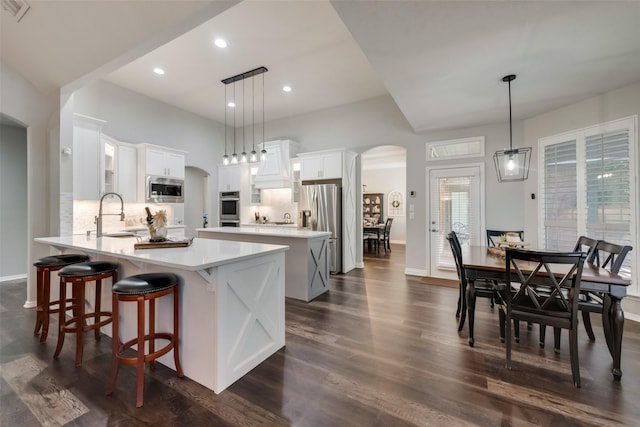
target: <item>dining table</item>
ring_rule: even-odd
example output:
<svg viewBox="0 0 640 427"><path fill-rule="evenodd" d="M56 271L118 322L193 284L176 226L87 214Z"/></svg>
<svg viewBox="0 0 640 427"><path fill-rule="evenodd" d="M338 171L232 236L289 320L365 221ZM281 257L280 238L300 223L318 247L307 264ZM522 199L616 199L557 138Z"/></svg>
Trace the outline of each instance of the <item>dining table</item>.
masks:
<svg viewBox="0 0 640 427"><path fill-rule="evenodd" d="M384 223L363 223L363 236L375 234L376 238L375 237L377 251L379 252L380 232L384 231L385 225ZM371 239L368 239L369 244L368 246L368 250L371 251Z"/></svg>
<svg viewBox="0 0 640 427"><path fill-rule="evenodd" d="M581 291L596 292L601 294L604 300L602 315L603 330L607 345L613 361L612 373L615 380L619 381L622 377L621 364L621 348L624 325L624 314L621 304L622 299L626 296L628 287L631 283L630 279L615 273L591 263L584 262L580 287ZM482 279L494 280L505 283L506 279L506 264L505 257L500 255L484 246L464 245L462 249L463 266L468 282ZM463 310L469 308L462 293ZM567 272L557 271L559 277Z"/></svg>

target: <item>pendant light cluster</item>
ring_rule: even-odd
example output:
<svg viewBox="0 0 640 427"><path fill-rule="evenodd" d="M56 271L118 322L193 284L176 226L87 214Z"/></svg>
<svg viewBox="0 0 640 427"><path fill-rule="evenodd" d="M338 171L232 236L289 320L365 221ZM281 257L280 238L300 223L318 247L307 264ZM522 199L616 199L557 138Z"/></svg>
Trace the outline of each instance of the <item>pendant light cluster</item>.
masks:
<svg viewBox="0 0 640 427"><path fill-rule="evenodd" d="M221 80L225 86L225 146L223 158L223 164L233 164L251 162L257 162L258 158L255 146L255 76L262 75L262 142L264 142L264 73L269 70L265 67L261 67ZM251 77L252 96L252 149L248 157L246 149L247 144L245 126L246 100L246 80ZM237 141L236 134L236 109L237 105L236 90L237 82L242 82L242 152L239 157L236 150ZM227 135L228 137L227 125L228 109L233 108L233 131L232 135L233 143L233 152L230 159L227 153ZM233 84L233 100L229 102L227 89L230 84ZM261 158L263 161L266 157L266 151L263 147L261 151Z"/></svg>
<svg viewBox="0 0 640 427"><path fill-rule="evenodd" d="M512 133L511 95L511 81L516 80L516 75L508 75L502 78L502 81L508 83L509 91L509 143L510 141L509 149L499 150L494 155L494 163L496 170L498 182L505 182L522 181L528 179L529 168L531 157L531 147L519 148L513 148Z"/></svg>

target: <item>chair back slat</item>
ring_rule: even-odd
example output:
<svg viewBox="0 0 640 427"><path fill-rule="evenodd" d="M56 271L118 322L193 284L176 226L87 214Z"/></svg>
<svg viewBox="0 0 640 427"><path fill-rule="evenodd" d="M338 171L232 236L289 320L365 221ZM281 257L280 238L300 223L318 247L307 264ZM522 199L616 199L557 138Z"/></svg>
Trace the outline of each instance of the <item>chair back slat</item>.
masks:
<svg viewBox="0 0 640 427"><path fill-rule="evenodd" d="M585 236L580 236L577 241L574 247L573 252L583 252L587 253L587 260L589 260L594 250L598 240Z"/></svg>
<svg viewBox="0 0 640 427"><path fill-rule="evenodd" d="M518 249L506 249L507 285L518 289L514 296L506 292L507 303L513 309L517 310L521 309L531 312L539 312L544 315L550 312L564 312L568 315L577 312L579 291L583 265L587 254L580 252L570 252L566 253L533 251ZM558 274L559 270L564 272L568 267L568 271L559 278Z"/></svg>
<svg viewBox="0 0 640 427"><path fill-rule="evenodd" d="M599 239L588 259L592 263L602 268L607 269L613 273L618 274L627 254L632 250L632 247L628 245L620 245L600 240Z"/></svg>
<svg viewBox="0 0 640 427"><path fill-rule="evenodd" d="M465 271L463 267L462 254L462 249L456 234L453 230L447 236L453 255L461 287L466 283L466 278Z"/></svg>
<svg viewBox="0 0 640 427"><path fill-rule="evenodd" d="M389 217L391 218L387 218L384 229L384 234L387 236L389 236L391 227L393 222L393 218Z"/></svg>

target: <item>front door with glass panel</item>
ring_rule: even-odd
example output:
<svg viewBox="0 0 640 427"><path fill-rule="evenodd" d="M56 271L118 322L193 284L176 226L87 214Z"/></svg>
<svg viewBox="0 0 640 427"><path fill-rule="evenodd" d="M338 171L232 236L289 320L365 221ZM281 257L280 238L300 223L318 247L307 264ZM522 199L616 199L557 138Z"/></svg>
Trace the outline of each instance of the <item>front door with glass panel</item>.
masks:
<svg viewBox="0 0 640 427"><path fill-rule="evenodd" d="M446 236L452 230L456 232L460 241L461 245L482 244L481 235L483 228L483 210L481 201L482 175L480 166L473 166L451 169L433 169L429 171L430 204L428 224L429 230L430 276L434 277L451 278L457 277L453 257Z"/></svg>

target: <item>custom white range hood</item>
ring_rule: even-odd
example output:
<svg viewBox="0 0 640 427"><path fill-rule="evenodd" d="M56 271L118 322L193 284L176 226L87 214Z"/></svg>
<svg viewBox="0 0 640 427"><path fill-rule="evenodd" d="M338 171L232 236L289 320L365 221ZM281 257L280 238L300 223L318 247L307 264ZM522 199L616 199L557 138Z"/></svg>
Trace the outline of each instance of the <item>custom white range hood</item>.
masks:
<svg viewBox="0 0 640 427"><path fill-rule="evenodd" d="M279 188L286 188L291 186L291 176L290 157L296 155L298 150L297 143L289 140L277 140L262 143L261 147L267 151L265 160L261 160L254 182L256 188L266 189Z"/></svg>

